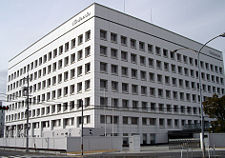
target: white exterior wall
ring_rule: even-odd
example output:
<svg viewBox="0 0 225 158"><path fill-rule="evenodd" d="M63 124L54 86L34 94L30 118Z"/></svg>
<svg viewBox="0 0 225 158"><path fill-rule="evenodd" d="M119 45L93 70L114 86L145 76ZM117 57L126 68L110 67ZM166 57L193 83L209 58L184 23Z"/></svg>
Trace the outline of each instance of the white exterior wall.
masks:
<svg viewBox="0 0 225 158"><path fill-rule="evenodd" d="M91 98L90 105L84 110L84 115L90 115L90 123L84 125L90 127L105 129L107 134L113 134L126 137L136 134L140 134L142 144L145 139L147 144L156 143L164 143L168 141L167 134L168 130L182 129L182 123L199 123L200 120L198 96L198 89L190 88L185 87L185 81L189 81L190 86L193 81L197 87L198 79L196 76L197 67L194 60L197 59L197 54L191 51L183 50L175 52L180 54L182 59L178 62L176 54L174 60L170 58L170 51L184 47L198 50L201 46L200 44L184 37L140 20L120 12L105 7L97 4L93 4L34 44L9 62L9 70L8 74L10 75L39 58L70 41L75 37L76 39L76 47L49 61L28 72L31 74L57 61L76 52L76 62L29 83L33 85L76 67L76 77L65 82L31 93L32 97L74 84L77 90L77 83L82 82L83 86L82 93L78 93L75 89L75 94L51 100L46 104L31 105L31 110L62 103L74 100L76 105L78 99ZM63 135L78 127L78 118L81 114L81 109L76 108L71 111L65 111L60 113L36 116L29 119L31 123L36 122L40 123L39 128L34 130L30 130L30 135L41 136L46 132L48 133L54 130L62 131ZM215 87L216 90L220 89L219 95L224 95L224 71L222 57L222 52L205 46L200 57L201 61L204 61L204 67L200 71L210 75L210 81L204 80L202 82L206 87L206 91L202 91L204 96L210 96L217 92L212 91L208 92L208 86ZM91 55L77 62L77 52L82 49L84 54L86 46L91 46ZM77 47L78 35L83 34L85 41L85 32L91 30L91 39ZM20 119L12 120L6 119L6 126L10 129L7 135L13 131L8 127L26 123L24 119ZM25 108L16 108L10 103L11 110L6 113L7 118L17 113L25 112ZM71 126L63 127L63 118L74 118L74 124ZM100 97L107 97L108 101L106 110L100 105ZM27 75L26 73L8 82L8 86L12 85ZM118 81L118 91L116 92L111 90L111 81ZM91 84L89 92L84 90L84 84L87 79L91 79ZM107 80L107 90L100 89L100 79ZM111 98L118 98L118 108L111 108ZM89 62L91 65L91 70L89 74L84 74L84 65ZM107 72L103 73L100 70L100 62L107 63ZM122 83L129 83L129 93L122 92ZM129 75L125 77L121 75L121 67L127 67ZM53 127L52 120L61 119L61 127ZM107 40L100 39L100 30L107 31ZM107 47L107 56L100 55L100 46ZM77 78L77 68L83 64L83 75ZM73 21L86 14L89 15L72 27ZM117 34L117 43L111 42L110 37L111 32ZM117 59L111 57L111 48L117 49L118 56ZM182 74L172 72L172 65L176 65L176 71L178 71L178 66L182 67ZM137 69L138 75L137 79L131 78L131 69ZM117 65L118 69L118 74L111 74L111 65ZM121 51L126 51L128 56L127 61L121 60ZM121 35L127 37L127 46L122 45L120 39ZM51 120L48 128L41 128L41 122ZM138 94L132 94L132 84L138 85ZM191 100L186 100L186 94L195 95L197 101ZM129 100L128 109L122 107L122 99ZM137 47L134 49L130 47L130 39L135 39ZM12 94L22 89L20 87L8 90L7 94ZM131 62L131 53L137 55L137 64ZM139 41L144 42L145 46L145 51L139 50ZM146 80L140 80L140 71L146 72ZM147 95L141 95L141 86L147 87ZM118 122L114 124L111 123L111 116L118 116ZM205 69L205 63L213 65L214 71ZM223 83L212 82L211 77L219 77L219 81L223 80ZM162 69L156 69L156 60L161 61L162 65ZM149 73L155 73L155 82L150 81L149 77ZM149 67L148 58L154 59L154 67ZM132 108L132 102L134 100L139 102L137 109ZM146 61L146 66L140 64L140 56L144 57ZM161 84L157 82L157 74L162 75L163 80ZM153 47L153 52L149 54L147 46L150 43ZM161 55L156 55L155 47L160 47L161 51ZM107 123L101 122L101 116L107 115ZM172 86L172 78L177 78L177 86ZM150 87L155 88L155 96L150 95ZM171 98L166 98L166 90L171 90ZM151 102L156 104L156 110L151 110L150 106ZM169 66L169 71L164 71L164 65L165 61ZM163 89L163 95L161 98L157 94L159 89ZM147 102L147 108L143 110L141 106L142 102ZM170 84L165 84L165 76L170 77ZM163 49L168 50L168 57L163 56ZM177 91L178 99L172 97L173 91ZM157 119L154 125L150 124L150 118ZM178 79L183 80L183 87L179 87ZM128 117L128 123L123 123L123 116ZM184 63L183 58L184 54L187 58L189 63ZM167 112L167 104L171 105L171 112ZM189 75L184 75L184 68L187 68ZM184 93L184 100L180 99L180 92ZM215 67L221 68L221 72L215 72ZM159 119L164 120L164 125L160 126ZM163 104L163 110L159 111L159 104ZM132 123L133 117L137 118L137 123ZM194 78L189 74L192 69L194 72ZM143 125L142 118L146 118L146 125ZM189 62L189 58L193 58L193 66ZM182 105L185 109L184 114L180 110ZM174 111L174 104L178 107L177 112ZM187 111L187 106L192 110L189 114ZM193 113L193 108L197 108L197 113ZM171 125L168 126L167 120L171 121ZM176 127L175 120L178 120Z"/></svg>

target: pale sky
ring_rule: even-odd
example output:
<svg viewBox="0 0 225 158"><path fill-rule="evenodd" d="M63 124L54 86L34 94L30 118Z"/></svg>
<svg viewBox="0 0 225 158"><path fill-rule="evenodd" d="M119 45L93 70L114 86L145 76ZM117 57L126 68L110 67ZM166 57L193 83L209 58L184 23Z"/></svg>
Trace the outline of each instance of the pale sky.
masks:
<svg viewBox="0 0 225 158"><path fill-rule="evenodd" d="M124 0L35 0L0 0L0 92L5 91L6 83L6 73L9 60L33 43L52 30L94 2L113 8L120 11L124 11ZM131 15L159 26L192 39L203 44L215 36L225 32L225 0L137 0L125 0L125 12ZM219 38L209 44L212 47L225 52L225 38Z"/></svg>

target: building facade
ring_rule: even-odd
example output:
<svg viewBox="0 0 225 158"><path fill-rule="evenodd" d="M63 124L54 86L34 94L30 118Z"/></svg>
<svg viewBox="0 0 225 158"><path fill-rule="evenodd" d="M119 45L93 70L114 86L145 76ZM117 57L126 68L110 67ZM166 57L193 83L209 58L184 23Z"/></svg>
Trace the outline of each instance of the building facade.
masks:
<svg viewBox="0 0 225 158"><path fill-rule="evenodd" d="M195 124L200 123L200 112L197 55L194 51L182 50L176 52L172 50L183 48L198 50L202 44L144 21L115 10L94 3L43 37L9 61L7 91L10 110L6 112L6 122L5 137L25 137L26 121L26 98L22 91L28 82L25 78L29 77L29 108L29 135L35 137L73 136L78 134L77 130L81 125L81 108L84 104L84 127L104 130L104 135L117 135L122 136L126 144L128 137L137 134L141 135L141 144L167 143L169 130L180 130L187 124ZM203 97L211 96L216 92L219 96L224 95L224 69L222 57L222 52L206 46L200 56Z"/></svg>

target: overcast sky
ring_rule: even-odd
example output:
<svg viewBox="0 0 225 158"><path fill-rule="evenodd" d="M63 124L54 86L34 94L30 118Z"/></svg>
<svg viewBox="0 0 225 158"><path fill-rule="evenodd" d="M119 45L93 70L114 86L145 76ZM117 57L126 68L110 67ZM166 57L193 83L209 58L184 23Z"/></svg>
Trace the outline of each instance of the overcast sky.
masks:
<svg viewBox="0 0 225 158"><path fill-rule="evenodd" d="M124 11L124 0L0 0L0 69L0 92L4 91L5 80L6 72L9 60L30 45L39 39L44 35L73 16L74 15L94 2L113 8L120 11ZM204 43L213 37L224 32L225 32L225 0L137 0L125 0L125 11L126 13L154 24L182 35L199 42ZM217 39L208 45L211 46L224 52L225 52L225 38L223 39Z"/></svg>

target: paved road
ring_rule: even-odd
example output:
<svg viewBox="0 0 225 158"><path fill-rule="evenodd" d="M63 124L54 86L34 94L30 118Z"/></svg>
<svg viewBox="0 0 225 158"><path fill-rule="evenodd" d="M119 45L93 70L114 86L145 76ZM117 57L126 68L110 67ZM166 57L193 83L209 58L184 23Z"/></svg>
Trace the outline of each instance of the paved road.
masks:
<svg viewBox="0 0 225 158"><path fill-rule="evenodd" d="M69 156L57 155L52 154L38 153L27 153L19 151L12 151L0 150L0 158L51 158L55 157L58 158L65 158Z"/></svg>
<svg viewBox="0 0 225 158"><path fill-rule="evenodd" d="M150 152L132 153L108 153L96 155L89 155L88 158L181 158L181 153L176 151L171 151L167 152L163 151L161 152L157 151L159 152ZM182 155L183 158L202 158L202 154L201 151L190 151L187 153L188 152L183 152ZM222 151L216 151L215 156L213 157L220 158L225 158L225 152L224 150ZM212 155L211 156L212 158Z"/></svg>

